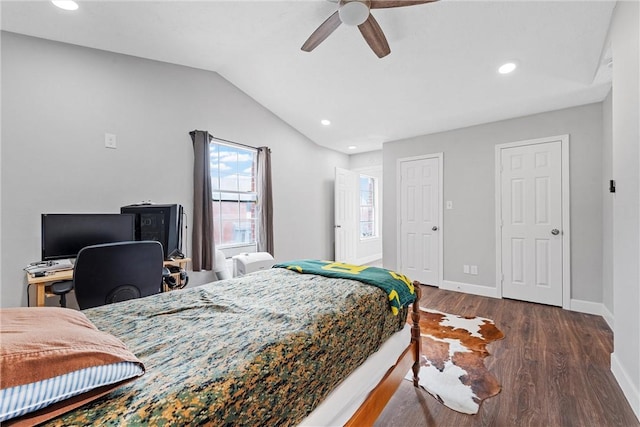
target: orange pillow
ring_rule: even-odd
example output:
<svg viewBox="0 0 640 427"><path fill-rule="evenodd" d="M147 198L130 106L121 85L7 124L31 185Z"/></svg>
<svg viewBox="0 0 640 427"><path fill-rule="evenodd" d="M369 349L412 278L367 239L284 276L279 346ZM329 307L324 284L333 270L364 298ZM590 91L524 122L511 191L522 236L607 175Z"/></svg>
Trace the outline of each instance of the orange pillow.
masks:
<svg viewBox="0 0 640 427"><path fill-rule="evenodd" d="M144 365L118 338L97 329L81 312L69 309L53 307L41 307L37 308L9 308L0 310L0 340L2 344L0 351L0 390L39 382L89 368L128 362L136 364L141 368L140 372L144 373ZM45 415L37 422L42 422L97 398L128 381L125 380L84 393L34 413ZM47 409L52 411L52 415L47 415Z"/></svg>

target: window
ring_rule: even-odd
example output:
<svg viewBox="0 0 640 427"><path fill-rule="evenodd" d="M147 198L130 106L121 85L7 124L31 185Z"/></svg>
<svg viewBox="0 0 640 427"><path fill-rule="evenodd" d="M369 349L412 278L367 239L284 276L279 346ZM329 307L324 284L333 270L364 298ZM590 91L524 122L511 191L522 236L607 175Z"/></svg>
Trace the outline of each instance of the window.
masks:
<svg viewBox="0 0 640 427"><path fill-rule="evenodd" d="M377 200L376 199L376 188L377 184L375 178L363 175L360 175L360 238L363 239L377 237L377 221L375 213Z"/></svg>
<svg viewBox="0 0 640 427"><path fill-rule="evenodd" d="M216 246L221 247L246 246L256 244L256 221L255 212L257 196L256 189L256 150L249 149L229 144L213 139L210 144L210 169L212 184L212 188L214 227L214 239Z"/></svg>

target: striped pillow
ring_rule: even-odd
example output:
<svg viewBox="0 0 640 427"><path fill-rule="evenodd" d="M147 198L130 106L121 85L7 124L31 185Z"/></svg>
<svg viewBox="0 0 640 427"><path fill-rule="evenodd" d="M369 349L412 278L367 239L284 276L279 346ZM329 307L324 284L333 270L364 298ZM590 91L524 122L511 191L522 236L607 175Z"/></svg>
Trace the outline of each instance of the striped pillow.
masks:
<svg viewBox="0 0 640 427"><path fill-rule="evenodd" d="M122 362L113 364L91 367L37 382L8 388L0 390L0 422L32 412L61 401L97 388L118 383L144 374L144 370L137 363L127 362Z"/></svg>
<svg viewBox="0 0 640 427"><path fill-rule="evenodd" d="M144 365L118 338L97 329L83 313L70 309L54 307L0 309L0 382L0 422L19 425L34 425L46 421L98 398L145 373Z"/></svg>

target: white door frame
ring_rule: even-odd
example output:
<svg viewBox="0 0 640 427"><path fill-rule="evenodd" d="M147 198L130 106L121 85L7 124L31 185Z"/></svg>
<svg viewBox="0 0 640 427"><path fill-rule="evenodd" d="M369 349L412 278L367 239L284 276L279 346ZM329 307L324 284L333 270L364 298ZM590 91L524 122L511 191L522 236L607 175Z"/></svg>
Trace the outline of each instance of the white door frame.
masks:
<svg viewBox="0 0 640 427"><path fill-rule="evenodd" d="M443 270L444 260L443 247L443 236L444 232L443 225L443 190L444 186L443 173L443 152L424 155L401 158L397 159L396 164L396 236L398 236L396 242L396 271L402 273L401 268L401 245L399 240L401 236L401 215L400 211L401 205L401 163L408 161L423 160L436 158L438 161L438 174L439 184L438 193L439 191L438 202L439 206L438 210L439 214L438 225L438 249L439 253L438 268L438 288L442 285L444 273Z"/></svg>
<svg viewBox="0 0 640 427"><path fill-rule="evenodd" d="M536 139L518 141L510 143L499 144L495 146L495 196L496 200L495 211L496 265L496 273L497 295L502 298L502 284L503 280L502 269L502 252L501 225L502 221L501 214L502 201L501 188L501 150L509 148L560 141L562 157L561 189L562 201L562 221L561 230L563 230L562 265L563 272L562 277L562 309L570 309L571 288L570 253L570 198L569 175L569 134L561 135Z"/></svg>

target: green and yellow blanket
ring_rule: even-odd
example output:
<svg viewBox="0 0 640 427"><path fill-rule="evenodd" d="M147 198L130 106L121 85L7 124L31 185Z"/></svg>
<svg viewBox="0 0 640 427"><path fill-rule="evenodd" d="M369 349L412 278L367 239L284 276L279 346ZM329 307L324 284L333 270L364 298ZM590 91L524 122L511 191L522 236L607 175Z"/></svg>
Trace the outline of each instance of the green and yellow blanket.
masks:
<svg viewBox="0 0 640 427"><path fill-rule="evenodd" d="M328 277L350 279L374 286L384 290L387 294L389 299L390 307L394 315L398 314L400 309L414 302L416 297L413 284L410 279L403 275L387 269L377 267L365 266L359 266L343 263L330 261L310 260L295 260L274 265L273 268L284 268L304 274L314 274Z"/></svg>

